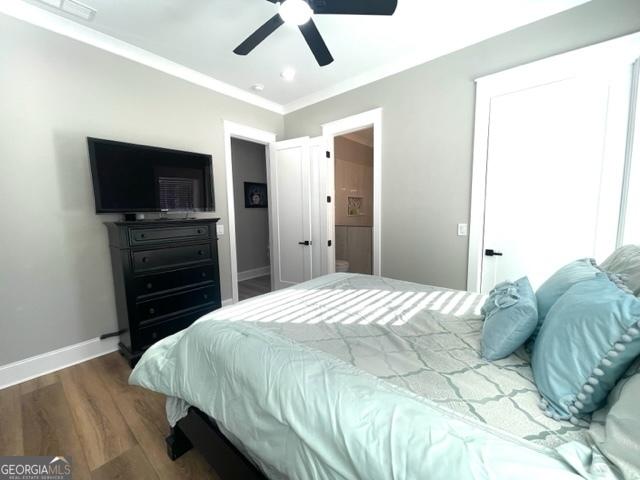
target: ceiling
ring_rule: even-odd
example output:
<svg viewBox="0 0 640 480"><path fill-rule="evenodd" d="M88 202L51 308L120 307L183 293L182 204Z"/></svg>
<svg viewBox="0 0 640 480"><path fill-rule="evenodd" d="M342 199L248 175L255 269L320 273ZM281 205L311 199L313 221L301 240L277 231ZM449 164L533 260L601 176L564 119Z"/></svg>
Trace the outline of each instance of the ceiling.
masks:
<svg viewBox="0 0 640 480"><path fill-rule="evenodd" d="M345 138L367 146L372 147L374 140L374 128L367 128L342 135L341 136Z"/></svg>
<svg viewBox="0 0 640 480"><path fill-rule="evenodd" d="M482 40L586 2L579 0L400 0L394 17L380 17L321 15L313 17L335 59L334 64L319 68L296 26L284 25L246 57L237 56L231 52L243 40L277 11L277 5L263 0L81 0L98 11L93 20L88 22L49 7L38 0L24 0L29 3L147 51L280 105L283 111L290 111L389 75ZM286 82L279 76L284 67L292 67L298 72L294 81ZM255 92L250 89L256 82L264 85L264 91Z"/></svg>

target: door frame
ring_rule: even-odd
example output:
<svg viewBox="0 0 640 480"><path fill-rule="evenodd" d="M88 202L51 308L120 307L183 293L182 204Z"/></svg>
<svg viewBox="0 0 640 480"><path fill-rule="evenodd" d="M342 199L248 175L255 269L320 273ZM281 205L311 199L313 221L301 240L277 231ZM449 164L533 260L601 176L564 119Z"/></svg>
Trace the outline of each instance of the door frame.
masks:
<svg viewBox="0 0 640 480"><path fill-rule="evenodd" d="M335 137L371 127L374 129L373 150L373 225L372 230L373 242L373 275L382 275L381 243L382 217L381 211L382 161L382 107L367 111L331 122L322 125L322 136L331 160L327 169L327 192L331 195L333 208L327 208L327 238L332 240L335 246L335 170L334 165L335 159L334 141ZM335 272L335 249L324 245L328 252L326 257L327 265L327 270L330 274Z"/></svg>
<svg viewBox="0 0 640 480"><path fill-rule="evenodd" d="M238 270L235 219L235 205L233 181L233 169L231 143L231 138L246 140L255 143L261 144L265 146L265 154L268 190L270 190L269 174L270 168L270 146L276 142L276 134L233 122L225 120L223 121L224 129L225 173L225 178L227 194L228 224L228 234L230 246L231 279L232 283L232 297L233 303L239 302L238 283ZM271 274L273 280L273 262L270 261ZM269 215L269 228L272 229L271 221Z"/></svg>
<svg viewBox="0 0 640 480"><path fill-rule="evenodd" d="M490 120L492 98L530 88L534 85L560 81L582 74L598 76L602 72L626 64L632 64L640 55L640 32L618 38L568 52L476 79L476 96L472 170L471 206L470 215L467 291L480 292L482 281L482 264L483 260L487 169Z"/></svg>

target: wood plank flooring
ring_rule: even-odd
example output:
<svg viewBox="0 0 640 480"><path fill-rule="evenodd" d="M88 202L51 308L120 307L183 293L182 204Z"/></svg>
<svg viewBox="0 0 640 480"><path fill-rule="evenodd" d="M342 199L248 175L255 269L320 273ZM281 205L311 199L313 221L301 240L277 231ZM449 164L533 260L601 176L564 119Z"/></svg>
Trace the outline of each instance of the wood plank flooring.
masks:
<svg viewBox="0 0 640 480"><path fill-rule="evenodd" d="M131 371L124 359L116 352L68 368L0 391L0 456L19 455L60 455L73 457L73 479L105 480L110 479L218 479L213 470L199 453L193 450L174 462L167 457L164 439L169 431L164 408L164 397L141 388L128 385L127 380Z"/></svg>
<svg viewBox="0 0 640 480"><path fill-rule="evenodd" d="M238 292L240 301L267 293L271 292L271 278L269 274L265 276L259 277L243 281L238 283Z"/></svg>

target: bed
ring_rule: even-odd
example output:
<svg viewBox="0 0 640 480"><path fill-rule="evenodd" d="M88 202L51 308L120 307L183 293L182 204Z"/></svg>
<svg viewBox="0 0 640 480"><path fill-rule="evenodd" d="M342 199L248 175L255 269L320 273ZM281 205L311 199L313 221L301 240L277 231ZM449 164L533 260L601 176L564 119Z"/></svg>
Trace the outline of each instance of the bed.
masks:
<svg viewBox="0 0 640 480"><path fill-rule="evenodd" d="M209 452L208 457L236 455L240 461L228 462L222 469L233 477L271 478L461 479L490 478L616 478L603 462L593 456L585 438L588 422L573 424L548 418L538 407L539 397L533 381L527 353L523 348L499 362L485 362L480 355L482 295L357 274L334 274L218 310L201 318L189 328L155 344L144 355L131 375L130 382L167 395L167 416L174 429L169 441L171 455L175 457L196 443Z"/></svg>

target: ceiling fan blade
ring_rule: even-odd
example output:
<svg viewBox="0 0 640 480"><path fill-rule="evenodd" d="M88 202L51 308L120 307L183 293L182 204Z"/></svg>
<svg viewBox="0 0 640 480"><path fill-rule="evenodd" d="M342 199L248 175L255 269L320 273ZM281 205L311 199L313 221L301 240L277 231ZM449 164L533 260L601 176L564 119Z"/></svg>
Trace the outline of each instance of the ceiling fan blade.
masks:
<svg viewBox="0 0 640 480"><path fill-rule="evenodd" d="M233 52L239 55L246 55L251 52L254 48L267 38L271 34L281 26L282 26L284 22L279 14L276 14L261 26L235 49Z"/></svg>
<svg viewBox="0 0 640 480"><path fill-rule="evenodd" d="M315 14L341 14L364 15L393 15L397 7L397 0L307 0Z"/></svg>
<svg viewBox="0 0 640 480"><path fill-rule="evenodd" d="M299 28L314 56L320 66L325 66L333 62L334 60L329 50L315 24L311 18L306 24L299 26Z"/></svg>

